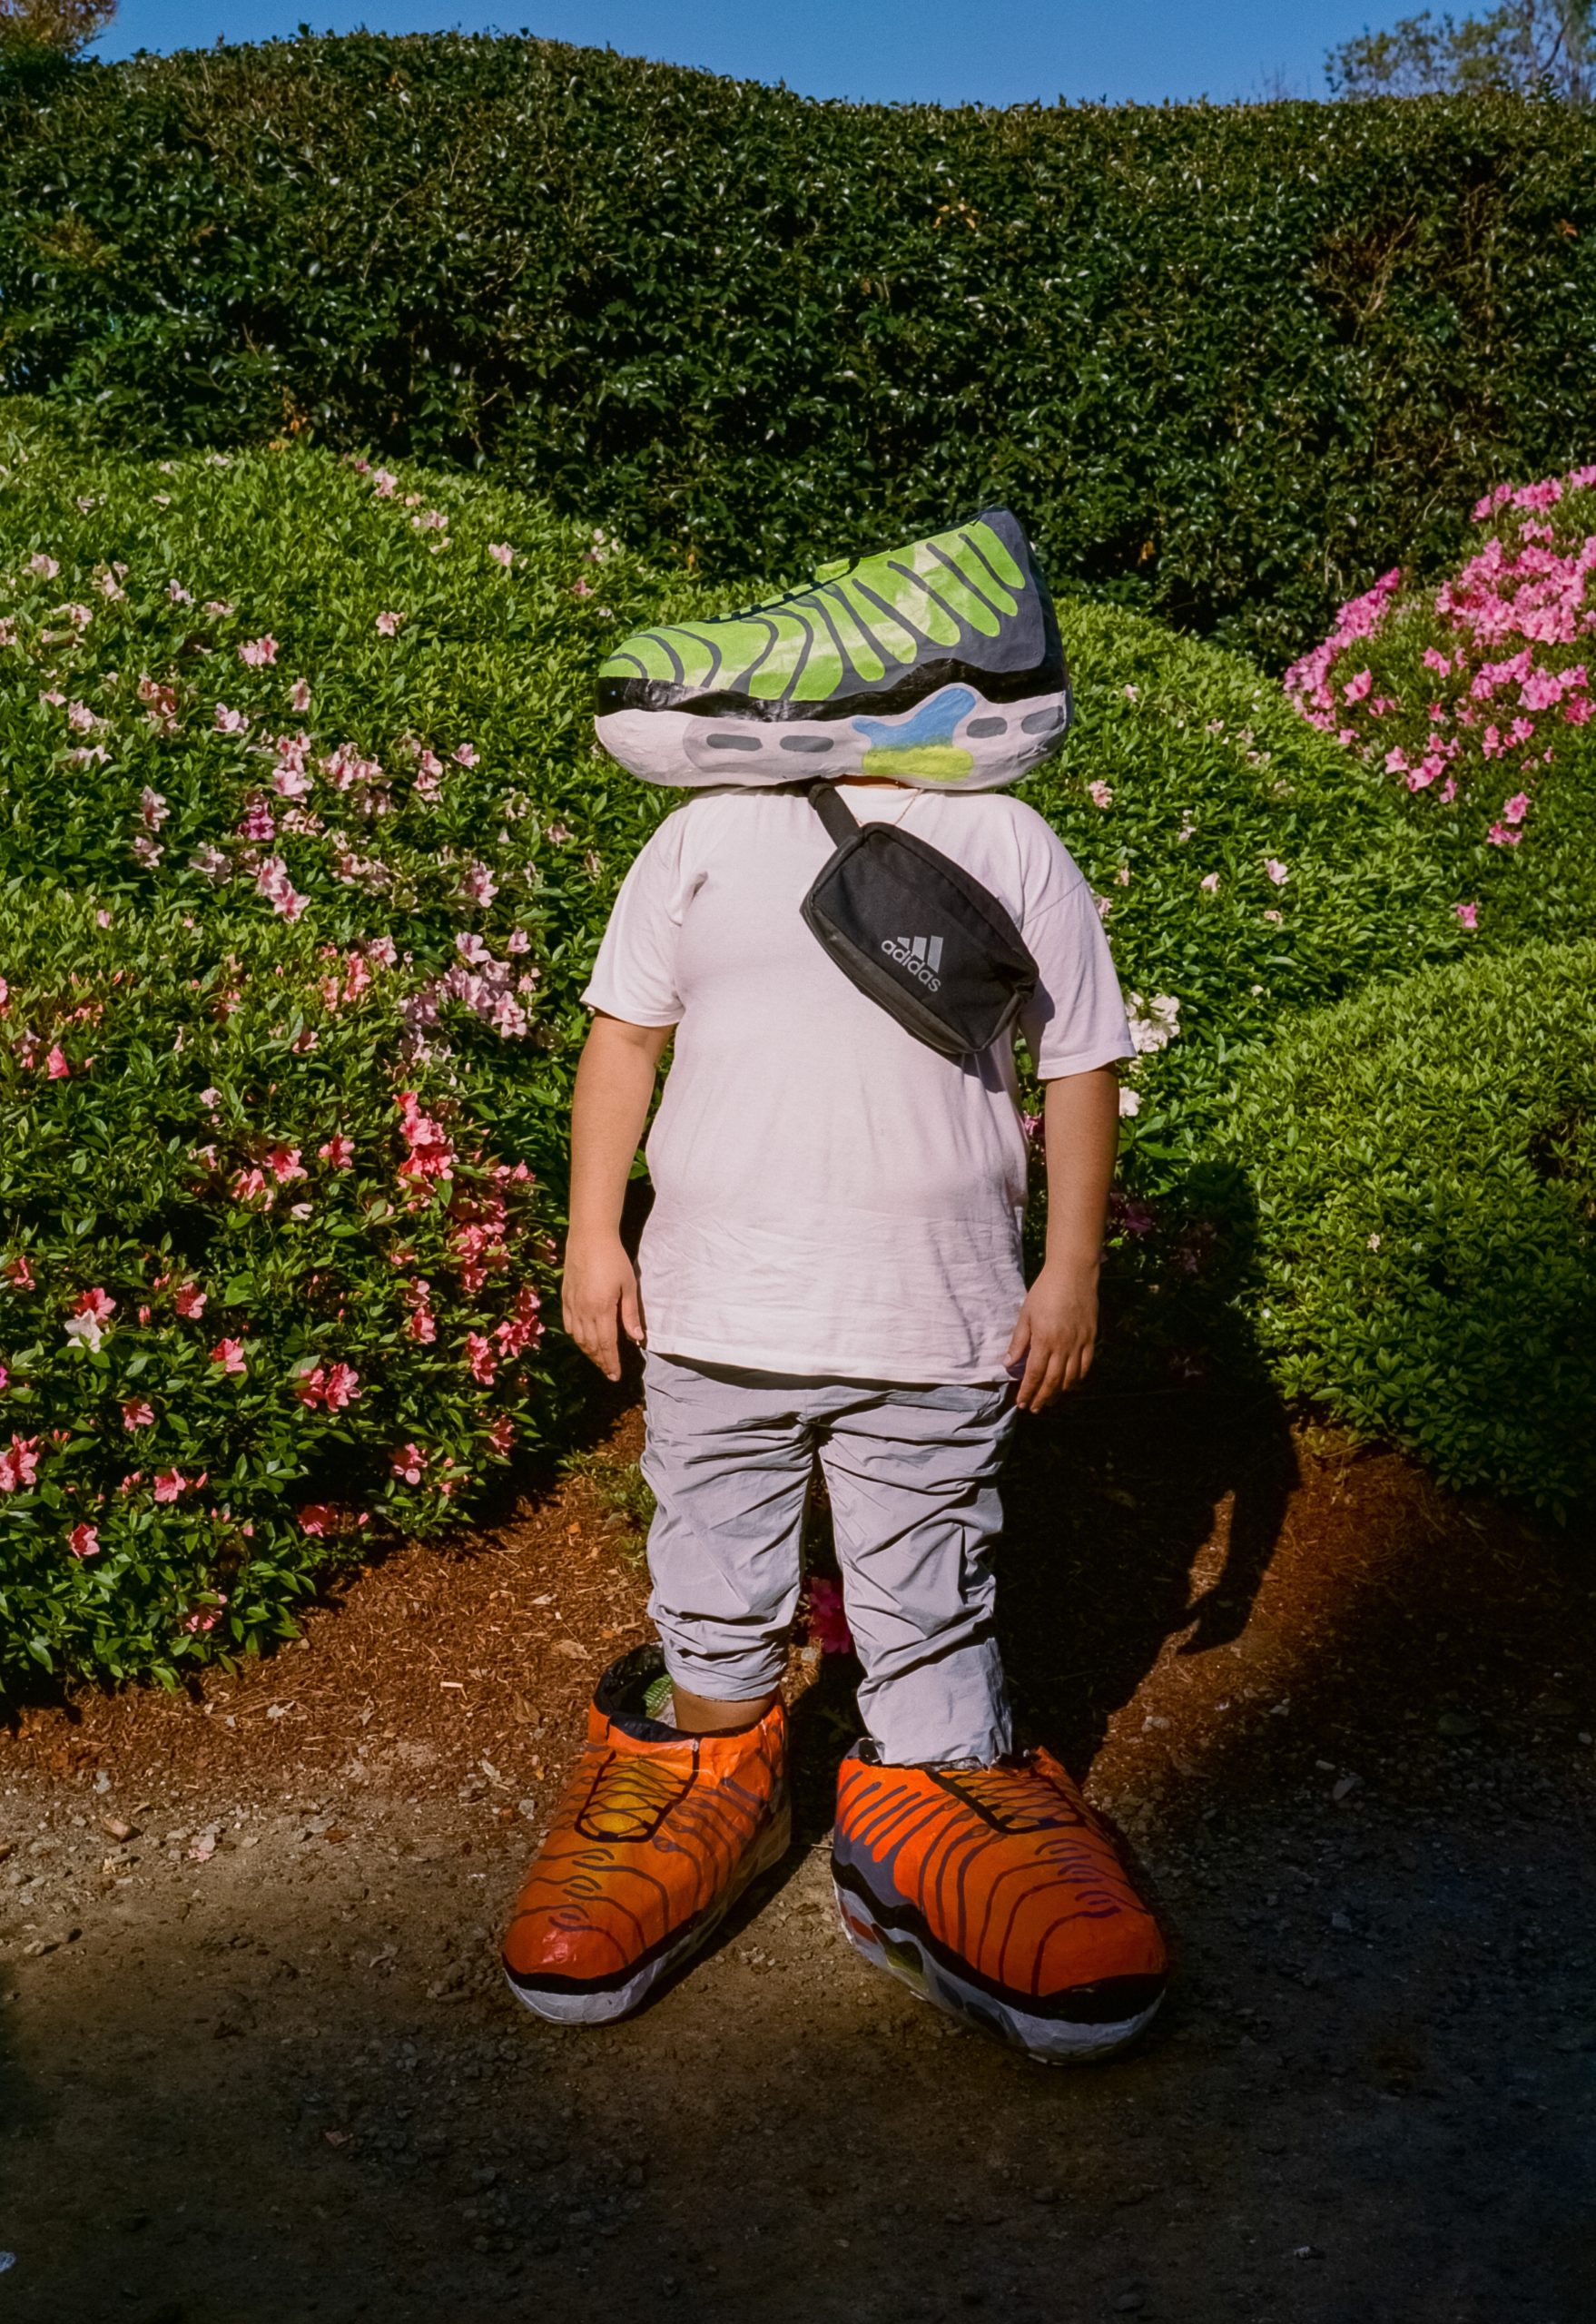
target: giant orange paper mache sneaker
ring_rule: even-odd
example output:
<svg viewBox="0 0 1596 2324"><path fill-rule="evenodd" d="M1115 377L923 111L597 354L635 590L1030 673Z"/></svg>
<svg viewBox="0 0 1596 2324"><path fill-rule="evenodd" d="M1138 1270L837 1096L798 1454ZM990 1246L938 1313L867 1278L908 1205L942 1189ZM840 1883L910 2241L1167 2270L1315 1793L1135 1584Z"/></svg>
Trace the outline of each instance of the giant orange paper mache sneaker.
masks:
<svg viewBox="0 0 1596 2324"><path fill-rule="evenodd" d="M618 2019L637 2007L654 1986L706 1939L743 1889L784 1854L790 1843L785 1714L780 1702L751 1727L711 1736L692 1737L647 1716L644 1699L664 1669L657 1648L640 1648L616 1662L600 1681L591 1708L586 1746L517 1901L502 1953L514 1992L537 2014L556 2022L590 2024Z"/></svg>
<svg viewBox="0 0 1596 2324"><path fill-rule="evenodd" d="M1135 2039L1156 2014L1167 1984L1168 1956L1157 1922L1134 1888L1111 1838L1058 1760L1042 1749L980 1769L875 1764L867 1743L846 1758L841 1770L832 1857L837 1900L846 1934L860 1952L946 2012L1045 2059L1079 2060L1105 2055Z"/></svg>

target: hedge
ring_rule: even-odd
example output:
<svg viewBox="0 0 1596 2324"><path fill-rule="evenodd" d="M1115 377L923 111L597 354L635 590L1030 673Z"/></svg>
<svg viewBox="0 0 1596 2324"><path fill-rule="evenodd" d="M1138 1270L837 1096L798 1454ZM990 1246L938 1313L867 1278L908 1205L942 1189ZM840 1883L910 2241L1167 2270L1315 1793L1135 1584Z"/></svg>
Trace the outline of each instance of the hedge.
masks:
<svg viewBox="0 0 1596 2324"><path fill-rule="evenodd" d="M722 579L775 574L1004 498L1033 527L1052 572L1283 662L1323 633L1334 606L1402 556L1431 569L1457 548L1461 509L1497 477L1571 464L1596 444L1596 379L1586 358L1596 314L1596 120L1571 106L1498 98L1186 108L853 106L536 40L357 34L11 75L0 92L0 382L96 406L131 444L224 446L290 431L340 447L477 464Z"/></svg>
<svg viewBox="0 0 1596 2324"><path fill-rule="evenodd" d="M1383 985L1292 1027L1253 1065L1219 1139L1256 1198L1257 1279L1252 1303L1254 1327L1285 1393L1315 1400L1359 1433L1396 1443L1426 1461L1445 1485L1512 1494L1561 1516L1596 1499L1596 940L1566 945L1531 944Z"/></svg>

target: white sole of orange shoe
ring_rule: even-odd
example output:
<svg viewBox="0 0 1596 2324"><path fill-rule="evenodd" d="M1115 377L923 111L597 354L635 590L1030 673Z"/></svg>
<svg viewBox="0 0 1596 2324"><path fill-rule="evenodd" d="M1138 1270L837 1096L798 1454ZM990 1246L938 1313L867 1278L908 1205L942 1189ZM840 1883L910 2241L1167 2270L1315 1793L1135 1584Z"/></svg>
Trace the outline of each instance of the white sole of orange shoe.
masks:
<svg viewBox="0 0 1596 2324"><path fill-rule="evenodd" d="M1162 1993L1147 2008L1127 2019L1107 2023L1089 2023L1036 2014L964 1980L929 1953L917 1933L894 1925L890 1915L870 1906L855 1893L832 1883L843 1934L864 1959L899 1980L921 1999L959 2022L1020 2049L1039 2063L1073 2063L1101 2060L1130 2046L1151 2024L1163 2002Z"/></svg>

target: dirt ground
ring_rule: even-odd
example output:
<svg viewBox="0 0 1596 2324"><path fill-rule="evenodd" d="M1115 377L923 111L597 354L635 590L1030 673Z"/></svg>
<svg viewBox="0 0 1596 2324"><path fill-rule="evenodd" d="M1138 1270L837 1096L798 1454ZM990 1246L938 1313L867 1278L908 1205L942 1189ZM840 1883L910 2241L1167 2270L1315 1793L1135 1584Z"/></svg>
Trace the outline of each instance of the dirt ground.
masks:
<svg viewBox="0 0 1596 2324"><path fill-rule="evenodd" d="M685 2316L722 2324L900 2324L983 2313L1024 2324L1130 2318L1189 2324L1590 2324L1596 2312L1595 1564L1491 1509L1446 1500L1404 1462L1288 1431L1268 1405L1198 1394L1079 1401L1029 1425L1012 1476L1001 1620L1023 1719L1060 1747L1130 1840L1179 1944L1179 1983L1164 2023L1139 2053L1095 2070L1045 2070L952 2027L852 1956L832 1925L824 1854L831 1770L850 1733L846 1663L799 1668L800 1837L792 1856L700 1964L636 2021L601 2032L553 2031L523 2012L498 1978L492 1939L572 1751L584 1697L605 1661L644 1634L638 1541L586 1477L545 1491L454 1554L396 1553L311 1617L302 1644L193 1691L34 1707L0 1735L0 2324L272 2324ZM629 1459L638 1420L617 1404L606 1454Z"/></svg>

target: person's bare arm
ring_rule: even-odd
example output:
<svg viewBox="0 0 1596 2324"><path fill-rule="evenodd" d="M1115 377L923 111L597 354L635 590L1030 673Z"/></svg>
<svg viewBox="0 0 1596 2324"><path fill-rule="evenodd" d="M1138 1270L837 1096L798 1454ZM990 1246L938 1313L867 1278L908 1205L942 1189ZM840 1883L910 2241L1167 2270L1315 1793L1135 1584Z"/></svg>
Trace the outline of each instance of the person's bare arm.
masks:
<svg viewBox="0 0 1596 2324"><path fill-rule="evenodd" d="M1118 1150L1118 1095L1116 1071L1107 1066L1046 1082L1044 1103L1044 1132L1048 1187L1048 1216L1044 1265L1025 1298L1005 1359L1010 1368L1025 1365L1015 1399L1020 1409L1039 1411L1085 1377L1092 1363L1097 1330L1098 1268L1109 1188Z"/></svg>
<svg viewBox="0 0 1596 2324"><path fill-rule="evenodd" d="M596 1015L579 1061L573 1100L569 1221L562 1288L564 1328L612 1382L621 1377L617 1323L638 1345L644 1343L645 1327L635 1272L621 1241L620 1226L626 1184L646 1120L659 1061L675 1027L637 1025L601 1013Z"/></svg>

